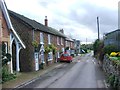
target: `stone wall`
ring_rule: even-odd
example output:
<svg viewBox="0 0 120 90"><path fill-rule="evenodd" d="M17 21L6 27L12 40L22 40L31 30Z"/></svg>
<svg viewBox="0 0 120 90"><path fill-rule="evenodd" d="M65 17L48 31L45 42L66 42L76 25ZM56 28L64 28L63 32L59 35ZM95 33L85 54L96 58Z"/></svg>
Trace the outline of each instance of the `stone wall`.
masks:
<svg viewBox="0 0 120 90"><path fill-rule="evenodd" d="M109 56L105 55L104 57L103 64L103 70L104 70L107 77L107 81L110 85L112 87L118 88L118 90L120 90L120 65L117 65L115 61L110 59ZM117 82L117 87L115 87L115 85ZM118 79L118 80L117 81L117 79Z"/></svg>

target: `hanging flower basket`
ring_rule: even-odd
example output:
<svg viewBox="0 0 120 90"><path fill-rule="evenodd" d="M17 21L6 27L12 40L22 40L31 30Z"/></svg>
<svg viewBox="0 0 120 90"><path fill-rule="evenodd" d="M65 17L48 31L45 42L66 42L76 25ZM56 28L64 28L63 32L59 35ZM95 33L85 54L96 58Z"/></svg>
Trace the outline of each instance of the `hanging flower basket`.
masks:
<svg viewBox="0 0 120 90"><path fill-rule="evenodd" d="M54 55L57 50L57 47L56 47L52 44L45 47L45 52L47 53L53 51L53 53Z"/></svg>
<svg viewBox="0 0 120 90"><path fill-rule="evenodd" d="M38 49L39 44L35 39L32 43L33 48L34 46L34 51L37 52L38 52L39 48Z"/></svg>
<svg viewBox="0 0 120 90"><path fill-rule="evenodd" d="M45 53L48 53L53 50L48 46L46 46L45 49Z"/></svg>
<svg viewBox="0 0 120 90"><path fill-rule="evenodd" d="M35 39L32 43L32 45L36 48L37 48L39 44Z"/></svg>

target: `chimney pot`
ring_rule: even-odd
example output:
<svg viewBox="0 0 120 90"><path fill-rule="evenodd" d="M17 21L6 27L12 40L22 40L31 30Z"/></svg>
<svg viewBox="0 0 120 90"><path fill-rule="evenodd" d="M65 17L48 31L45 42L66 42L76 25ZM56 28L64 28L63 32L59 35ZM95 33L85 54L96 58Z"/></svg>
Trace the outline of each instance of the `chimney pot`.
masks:
<svg viewBox="0 0 120 90"><path fill-rule="evenodd" d="M59 31L64 34L64 30L62 29Z"/></svg>
<svg viewBox="0 0 120 90"><path fill-rule="evenodd" d="M45 16L45 26L48 26L48 23L47 16Z"/></svg>

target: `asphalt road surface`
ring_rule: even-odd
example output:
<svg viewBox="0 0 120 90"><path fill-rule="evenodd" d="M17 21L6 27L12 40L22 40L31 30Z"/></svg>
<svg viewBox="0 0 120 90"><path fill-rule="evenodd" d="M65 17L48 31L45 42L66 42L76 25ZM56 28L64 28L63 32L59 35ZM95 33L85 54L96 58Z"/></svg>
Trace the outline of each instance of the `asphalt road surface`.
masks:
<svg viewBox="0 0 120 90"><path fill-rule="evenodd" d="M78 57L71 63L61 63L61 65L57 67L55 68L57 69L55 69L50 72L49 72L42 76L37 80L36 81L29 84L24 87L25 88L105 88L105 77L96 60L92 57L93 53L89 53L83 56L79 57Z"/></svg>

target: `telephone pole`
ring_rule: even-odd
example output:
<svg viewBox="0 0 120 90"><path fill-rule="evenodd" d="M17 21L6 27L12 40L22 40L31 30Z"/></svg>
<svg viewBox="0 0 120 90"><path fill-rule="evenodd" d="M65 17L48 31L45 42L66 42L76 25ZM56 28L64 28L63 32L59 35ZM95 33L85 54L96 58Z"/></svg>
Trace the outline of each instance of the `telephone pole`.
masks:
<svg viewBox="0 0 120 90"><path fill-rule="evenodd" d="M87 44L87 37L86 39L86 46Z"/></svg>
<svg viewBox="0 0 120 90"><path fill-rule="evenodd" d="M99 31L99 17L97 17L97 23L98 35L98 40L100 40Z"/></svg>

